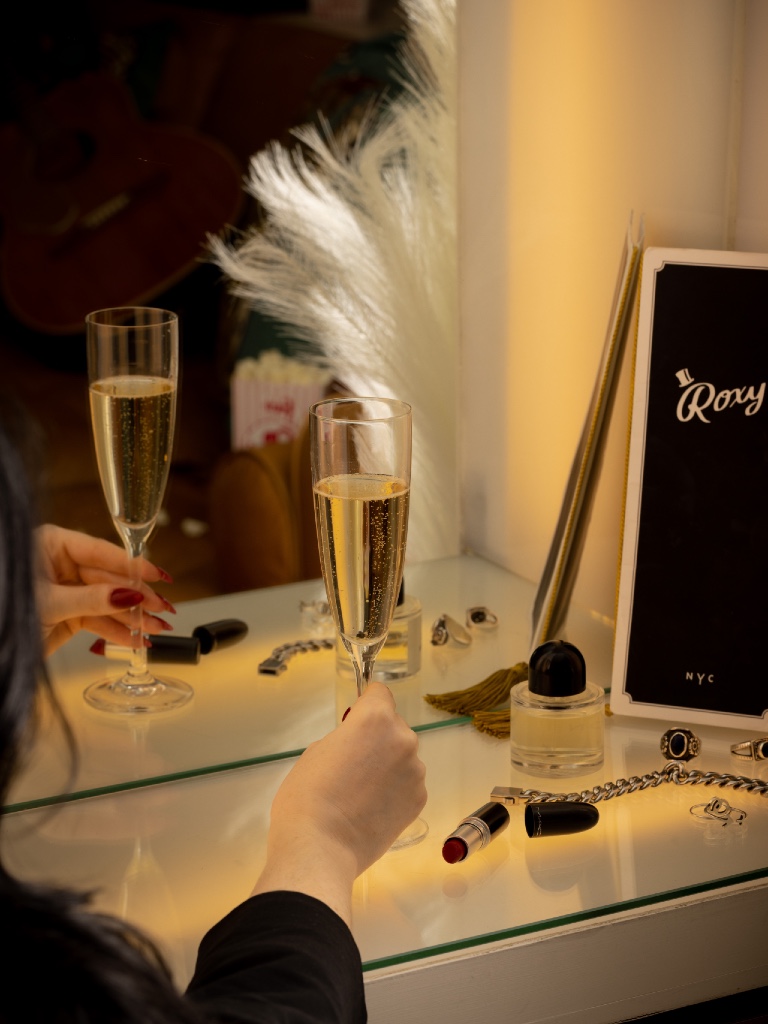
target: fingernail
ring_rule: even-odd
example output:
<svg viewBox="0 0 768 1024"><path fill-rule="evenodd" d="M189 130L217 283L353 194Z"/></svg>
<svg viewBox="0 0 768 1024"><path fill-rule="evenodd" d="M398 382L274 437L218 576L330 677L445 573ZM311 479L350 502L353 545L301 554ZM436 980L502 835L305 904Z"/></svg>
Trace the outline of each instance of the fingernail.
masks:
<svg viewBox="0 0 768 1024"><path fill-rule="evenodd" d="M172 614L177 614L176 609L173 604L169 601L162 595L158 595L161 599L165 608L168 612Z"/></svg>
<svg viewBox="0 0 768 1024"><path fill-rule="evenodd" d="M168 583L174 583L173 578L170 573L158 566L155 566L160 575L162 580Z"/></svg>
<svg viewBox="0 0 768 1024"><path fill-rule="evenodd" d="M116 588L110 595L110 602L114 607L121 608L130 608L136 606L144 601L144 595L139 591L129 588Z"/></svg>
<svg viewBox="0 0 768 1024"><path fill-rule="evenodd" d="M97 655L103 655L104 653L106 641L102 638L99 638L93 643L89 649L90 652Z"/></svg>
<svg viewBox="0 0 768 1024"><path fill-rule="evenodd" d="M166 631L171 631L174 629L173 625L167 622L158 616L154 616L153 618L155 622L159 623L161 628Z"/></svg>
<svg viewBox="0 0 768 1024"><path fill-rule="evenodd" d="M351 709L351 707L348 707L344 713L343 713L341 721L343 722L345 720Z"/></svg>

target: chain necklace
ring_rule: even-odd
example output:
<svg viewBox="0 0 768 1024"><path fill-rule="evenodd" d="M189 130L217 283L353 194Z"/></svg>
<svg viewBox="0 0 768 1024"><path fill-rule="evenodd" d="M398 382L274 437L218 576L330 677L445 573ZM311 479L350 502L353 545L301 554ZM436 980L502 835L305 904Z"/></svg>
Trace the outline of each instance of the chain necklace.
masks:
<svg viewBox="0 0 768 1024"><path fill-rule="evenodd" d="M551 793L534 789L514 790L515 795L525 803L544 802L577 802L594 804L630 793L656 787L663 783L674 783L678 785L709 786L749 792L763 796L768 794L768 781L729 774L686 769L683 762L669 761L662 770L609 782L577 793Z"/></svg>

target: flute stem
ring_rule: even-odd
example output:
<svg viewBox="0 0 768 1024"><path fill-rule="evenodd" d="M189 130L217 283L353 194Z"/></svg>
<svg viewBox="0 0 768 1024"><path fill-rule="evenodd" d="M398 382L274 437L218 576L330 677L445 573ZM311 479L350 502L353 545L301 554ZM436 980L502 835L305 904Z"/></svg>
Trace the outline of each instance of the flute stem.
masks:
<svg viewBox="0 0 768 1024"><path fill-rule="evenodd" d="M150 685L153 681L147 670L147 653L143 638L143 617L142 604L140 603L130 608L131 657L125 680L129 685ZM132 589L140 590L141 582L140 559L143 553L144 545L142 541L135 541L129 537L126 541L126 548L129 560L129 575Z"/></svg>
<svg viewBox="0 0 768 1024"><path fill-rule="evenodd" d="M358 698L363 693L372 679L376 657L384 642L386 637L373 644L367 645L355 644L343 637L341 638L351 658L355 673Z"/></svg>

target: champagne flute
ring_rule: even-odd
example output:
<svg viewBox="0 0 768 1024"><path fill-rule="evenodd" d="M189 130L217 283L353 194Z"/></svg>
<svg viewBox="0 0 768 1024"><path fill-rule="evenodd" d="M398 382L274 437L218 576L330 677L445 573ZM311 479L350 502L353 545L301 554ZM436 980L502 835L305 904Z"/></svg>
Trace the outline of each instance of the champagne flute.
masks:
<svg viewBox="0 0 768 1024"><path fill-rule="evenodd" d="M315 516L322 571L330 609L337 629L354 667L358 697L371 681L376 656L386 641L402 580L408 523L411 459L411 408L405 402L380 398L336 398L318 402L310 408L310 440ZM429 829L420 817L392 844L395 849L421 841Z"/></svg>
<svg viewBox="0 0 768 1024"><path fill-rule="evenodd" d="M86 316L90 409L99 473L109 512L126 550L131 585L138 590L141 582L139 562L156 521L168 478L175 421L178 374L178 317L167 310L142 307L126 307L96 311ZM142 610L140 604L130 610L131 656L129 668L121 677L104 679L90 685L83 696L95 708L116 713L157 712L181 706L191 698L193 691L186 683L169 677L157 678L148 671L143 635Z"/></svg>

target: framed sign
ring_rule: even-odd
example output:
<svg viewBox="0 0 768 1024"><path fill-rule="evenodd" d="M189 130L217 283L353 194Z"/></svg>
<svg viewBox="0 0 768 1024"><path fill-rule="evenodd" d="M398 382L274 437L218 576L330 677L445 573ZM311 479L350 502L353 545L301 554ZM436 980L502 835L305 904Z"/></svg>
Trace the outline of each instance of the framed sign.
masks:
<svg viewBox="0 0 768 1024"><path fill-rule="evenodd" d="M694 250L649 248L643 258L611 700L613 712L763 731L768 720L768 669L765 638L768 609L768 255Z"/></svg>

